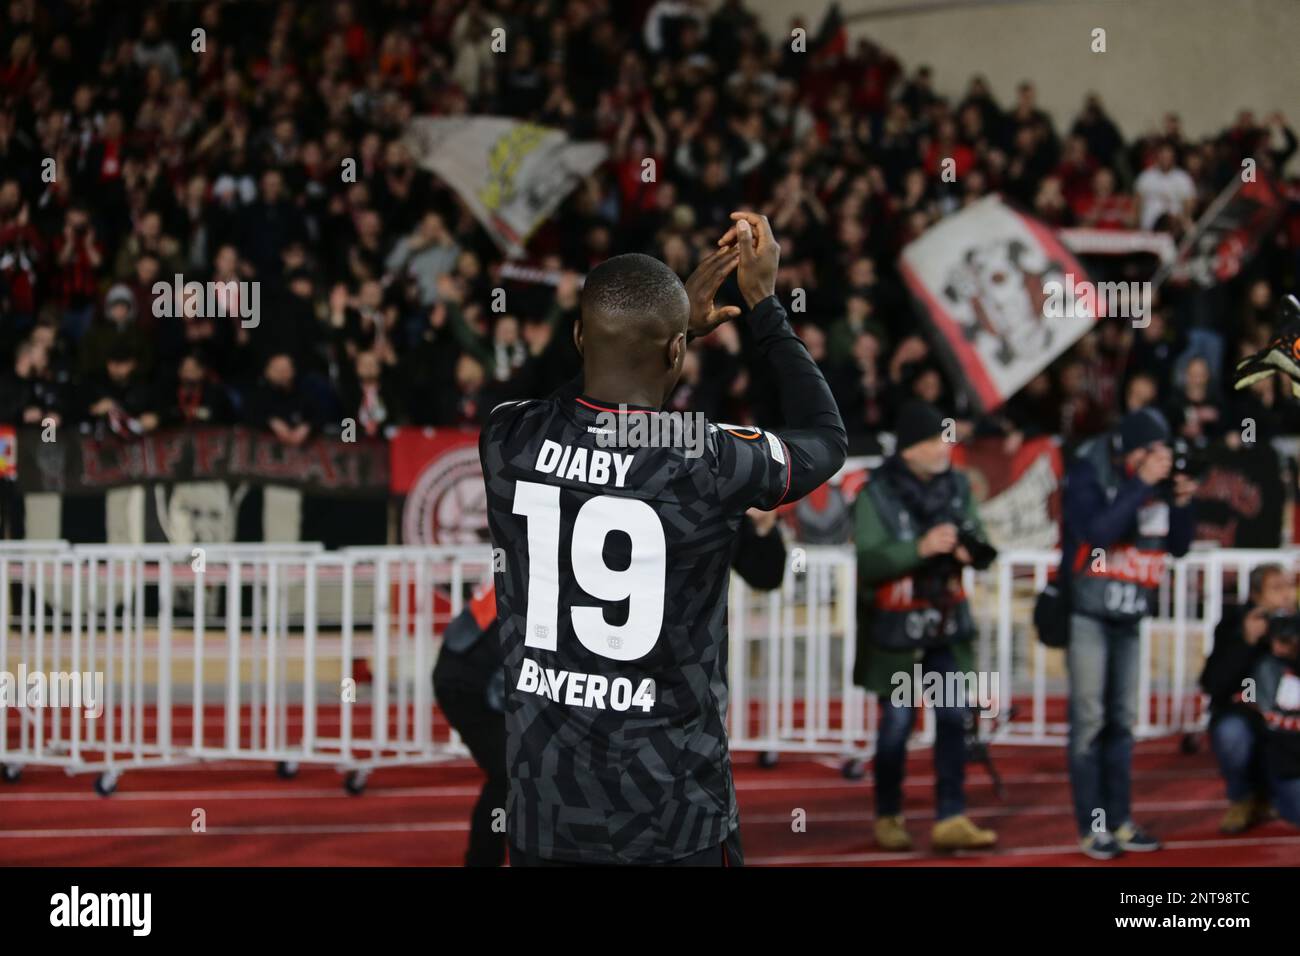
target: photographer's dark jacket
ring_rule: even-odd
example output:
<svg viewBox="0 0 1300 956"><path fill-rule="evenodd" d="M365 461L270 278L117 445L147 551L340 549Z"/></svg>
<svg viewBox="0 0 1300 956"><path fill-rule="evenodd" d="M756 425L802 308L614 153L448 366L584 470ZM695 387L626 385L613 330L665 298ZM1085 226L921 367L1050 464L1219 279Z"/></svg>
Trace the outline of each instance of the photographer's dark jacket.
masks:
<svg viewBox="0 0 1300 956"><path fill-rule="evenodd" d="M494 587L488 586L476 592L460 614L448 624L433 673L435 696L442 701L454 694L463 694L498 714L504 710L504 668L499 646Z"/></svg>
<svg viewBox="0 0 1300 956"><path fill-rule="evenodd" d="M1267 770L1271 776L1284 780L1300 778L1300 678L1296 661L1283 659L1266 652L1258 660L1253 672L1255 706L1263 718L1267 730L1265 750Z"/></svg>
<svg viewBox="0 0 1300 956"><path fill-rule="evenodd" d="M1175 507L1161 497L1159 488L1146 484L1137 476L1124 477L1119 464L1112 459L1112 436L1107 433L1082 444L1067 472L1063 497L1062 584L1067 585L1073 612L1116 623L1134 623L1155 611L1158 588L1164 569L1166 551L1176 557L1188 552L1194 529L1192 506Z"/></svg>
<svg viewBox="0 0 1300 956"><path fill-rule="evenodd" d="M1200 680L1201 688L1210 695L1211 723L1227 713L1239 712L1263 723L1256 708L1241 703L1239 698L1245 680L1251 677L1260 659L1268 653L1268 642L1266 636L1252 646L1243 638L1243 623L1255 605L1249 603L1242 606L1227 606L1215 630L1213 650L1206 662Z"/></svg>
<svg viewBox="0 0 1300 956"><path fill-rule="evenodd" d="M891 692L893 674L909 670L927 648L952 646L959 670L974 670L974 656L971 642L976 633L969 606L960 584L960 567L950 555L922 560L917 551L919 541L930 528L947 522L972 529L982 539L984 535L965 474L951 470L924 483L913 475L899 457L893 456L873 474L855 502L858 591L858 635L854 674L855 683L882 696Z"/></svg>

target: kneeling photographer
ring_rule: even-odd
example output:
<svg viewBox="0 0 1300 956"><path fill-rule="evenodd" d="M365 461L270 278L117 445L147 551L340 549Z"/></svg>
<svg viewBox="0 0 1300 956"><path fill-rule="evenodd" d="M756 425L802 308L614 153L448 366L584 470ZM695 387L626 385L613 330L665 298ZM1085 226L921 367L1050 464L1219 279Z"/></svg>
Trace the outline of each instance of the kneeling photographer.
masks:
<svg viewBox="0 0 1300 956"><path fill-rule="evenodd" d="M896 428L897 452L872 474L854 507L859 586L859 630L854 681L880 697L881 713L874 760L876 840L881 849L900 851L913 848L902 814L902 792L908 739L917 717L915 694L896 694L901 676L905 689L917 675L975 674L974 624L961 583L962 565L989 566L997 554L986 542L966 477L950 468L951 445L943 439L944 420L930 405L914 402L903 406ZM997 842L995 832L977 827L964 812L965 714L976 702L945 700L935 710L936 822L931 833L934 850L985 848Z"/></svg>
<svg viewBox="0 0 1300 956"><path fill-rule="evenodd" d="M1248 603L1226 607L1215 632L1213 651L1206 662L1200 681L1202 689L1211 696L1209 734L1226 787L1229 806L1219 826L1224 834L1240 833L1269 818L1269 786L1265 763L1265 722L1258 709L1240 700L1246 680L1252 678L1259 661L1271 651L1270 630L1278 631L1278 614L1295 614L1296 598L1291 576L1278 564L1259 565L1250 574Z"/></svg>
<svg viewBox="0 0 1300 956"><path fill-rule="evenodd" d="M1197 489L1186 453L1177 472L1168 423L1157 410L1145 408L1127 414L1116 429L1081 444L1066 472L1063 500L1061 593L1068 596L1071 611L1067 657L1069 680L1069 765L1076 824L1083 853L1095 859L1110 860L1126 852L1158 851L1160 843L1131 820L1131 763L1140 674L1139 621L1154 612L1167 552L1179 557L1187 552L1194 532L1193 497Z"/></svg>
<svg viewBox="0 0 1300 956"><path fill-rule="evenodd" d="M1300 620L1295 613L1294 592L1288 610L1270 615L1265 639L1266 651L1258 660L1253 672L1253 689L1248 684L1240 696L1245 701L1252 690L1257 707L1265 723L1265 761L1273 807L1281 817L1296 826L1300 826Z"/></svg>

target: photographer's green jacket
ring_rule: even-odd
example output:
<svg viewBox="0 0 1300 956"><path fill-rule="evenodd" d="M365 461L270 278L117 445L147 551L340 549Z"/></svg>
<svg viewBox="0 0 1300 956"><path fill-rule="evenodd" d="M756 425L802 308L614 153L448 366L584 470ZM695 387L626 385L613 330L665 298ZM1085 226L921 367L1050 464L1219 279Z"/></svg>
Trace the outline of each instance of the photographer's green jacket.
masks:
<svg viewBox="0 0 1300 956"><path fill-rule="evenodd" d="M855 547L857 554L858 606L858 629L854 675L855 684L885 698L893 691L892 675L900 672L910 673L914 663L924 655L922 650L890 650L879 647L871 639L871 627L874 607L874 594L878 585L903 577L917 570L923 562L917 551L918 540L904 540L895 536L880 515L872 498L864 489L855 500ZM968 673L976 670L973 640L960 640L951 645L957 668ZM967 495L966 514L983 536L984 532L972 497Z"/></svg>

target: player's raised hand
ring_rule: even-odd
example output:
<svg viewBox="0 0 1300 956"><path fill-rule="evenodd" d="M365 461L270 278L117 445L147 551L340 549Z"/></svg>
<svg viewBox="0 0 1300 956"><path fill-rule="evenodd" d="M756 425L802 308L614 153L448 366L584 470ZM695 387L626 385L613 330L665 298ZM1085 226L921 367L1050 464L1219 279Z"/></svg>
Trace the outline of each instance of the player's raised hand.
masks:
<svg viewBox="0 0 1300 956"><path fill-rule="evenodd" d="M752 212L734 212L730 215L736 224L718 241L723 248L727 248L733 240L739 248L738 283L747 304L752 308L764 299L774 294L780 251L767 217Z"/></svg>
<svg viewBox="0 0 1300 956"><path fill-rule="evenodd" d="M720 325L739 315L741 310L734 306L715 307L714 299L721 284L737 265L739 256L735 246L716 249L703 258L685 282L685 286L690 302L691 313L688 329L692 338L707 335Z"/></svg>

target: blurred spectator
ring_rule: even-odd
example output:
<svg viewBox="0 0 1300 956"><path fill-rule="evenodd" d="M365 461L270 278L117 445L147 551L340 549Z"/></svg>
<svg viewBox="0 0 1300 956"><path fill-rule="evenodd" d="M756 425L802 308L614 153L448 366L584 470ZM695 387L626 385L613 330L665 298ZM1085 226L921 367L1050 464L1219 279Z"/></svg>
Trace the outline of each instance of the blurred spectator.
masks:
<svg viewBox="0 0 1300 956"><path fill-rule="evenodd" d="M269 357L265 363L262 378L253 392L246 417L252 423L267 429L286 445L299 446L306 442L316 428L321 424L319 412L309 395L300 387L293 359L289 354L279 353Z"/></svg>
<svg viewBox="0 0 1300 956"><path fill-rule="evenodd" d="M272 291L265 295L271 307L262 315L256 317L258 323L245 329L242 321L238 322L237 334L245 335L261 365L270 356L278 353L291 354L297 367L304 372L324 370L323 351L326 340L326 329L317 317L315 306L315 281L307 268L294 268L286 274L282 285L268 283Z"/></svg>
<svg viewBox="0 0 1300 956"><path fill-rule="evenodd" d="M450 236L441 215L430 212L423 216L415 230L397 242L385 263L387 271L412 280L417 287L419 304L426 306L431 305L438 300L438 280L452 271L461 250Z"/></svg>
<svg viewBox="0 0 1300 956"><path fill-rule="evenodd" d="M484 387L486 379L483 365L470 354L462 353L457 360L454 371L456 390L454 395L447 396L437 413L436 424L451 425L478 425L494 404L491 400L484 402Z"/></svg>
<svg viewBox="0 0 1300 956"><path fill-rule="evenodd" d="M1125 413L1136 411L1143 408L1157 406L1159 397L1158 386L1154 377L1145 372L1137 372L1128 381L1125 391L1124 409Z"/></svg>
<svg viewBox="0 0 1300 956"><path fill-rule="evenodd" d="M89 325L94 309L98 291L97 275L103 263L103 252L86 209L73 206L66 212L63 232L54 239L52 251L57 273L54 281L55 298L63 312L62 330L74 342L80 340Z"/></svg>
<svg viewBox="0 0 1300 956"><path fill-rule="evenodd" d="M1120 158L1123 140L1118 128L1105 112L1099 98L1094 94L1089 94L1085 101L1084 107L1074 124L1071 131L1085 140L1089 154L1102 164L1110 165Z"/></svg>
<svg viewBox="0 0 1300 956"><path fill-rule="evenodd" d="M1224 404L1219 396L1213 392L1209 364L1204 358L1195 357L1186 365L1184 384L1168 411L1168 417L1175 434L1203 447L1212 441L1221 437L1228 423L1224 421Z"/></svg>
<svg viewBox="0 0 1300 956"><path fill-rule="evenodd" d="M224 389L215 383L198 353L189 353L181 359L174 384L161 405L161 420L163 424L176 426L229 424L232 419L232 411Z"/></svg>
<svg viewBox="0 0 1300 956"><path fill-rule="evenodd" d="M1072 206L1078 226L1102 229L1132 229L1136 224L1136 208L1133 197L1116 192L1116 176L1112 169L1105 167L1095 170L1089 190L1079 192Z"/></svg>
<svg viewBox="0 0 1300 956"><path fill-rule="evenodd" d="M119 342L109 349L101 371L94 373L88 381L85 406L87 420L120 437L133 437L155 429L159 425L156 397L148 380L140 373L136 356L127 344Z"/></svg>
<svg viewBox="0 0 1300 956"><path fill-rule="evenodd" d="M13 425L22 424L41 425L48 420L57 425L61 422L64 395L50 373L47 350L29 339L17 348L12 367L0 379L0 422Z"/></svg>
<svg viewBox="0 0 1300 956"><path fill-rule="evenodd" d="M355 358L355 374L344 389L344 414L355 421L361 434L372 437L380 435L384 427L402 423L403 413L399 399L389 376L385 374L385 367L376 353L369 351L358 353Z"/></svg>
<svg viewBox="0 0 1300 956"><path fill-rule="evenodd" d="M1134 185L1138 200L1140 228L1148 230L1156 228L1164 221L1177 225L1179 233L1190 223L1196 194L1195 185L1186 171L1176 166L1176 150L1172 143L1164 142L1156 150L1155 164L1142 171Z"/></svg>
<svg viewBox="0 0 1300 956"><path fill-rule="evenodd" d="M1172 395L1172 385L1170 371L1182 349L1185 336L1170 328L1167 309L1156 308L1147 318L1147 325L1136 330L1127 356L1126 373L1129 377L1140 373L1145 374L1157 382L1159 404L1163 406Z"/></svg>
<svg viewBox="0 0 1300 956"><path fill-rule="evenodd" d="M136 321L136 300L129 286L119 282L109 289L104 301L104 316L91 325L78 350L81 375L88 376L105 367L109 354L114 351L127 352L134 359L137 371L146 376L152 371L153 343Z"/></svg>
<svg viewBox="0 0 1300 956"><path fill-rule="evenodd" d="M162 281L169 281L173 275L182 271L184 262L180 254L180 246L174 238L164 234L162 216L156 211L149 210L139 216L133 231L120 245L113 269L113 277L120 281L130 281L135 271L135 263L143 255L150 254L158 259Z"/></svg>
<svg viewBox="0 0 1300 956"><path fill-rule="evenodd" d="M291 240L303 238L301 218L285 191L283 174L277 169L267 169L260 179L258 200L251 205L245 215L245 223L241 233L241 247L243 254L251 263L258 277L264 279L274 278L278 274L281 253Z"/></svg>

